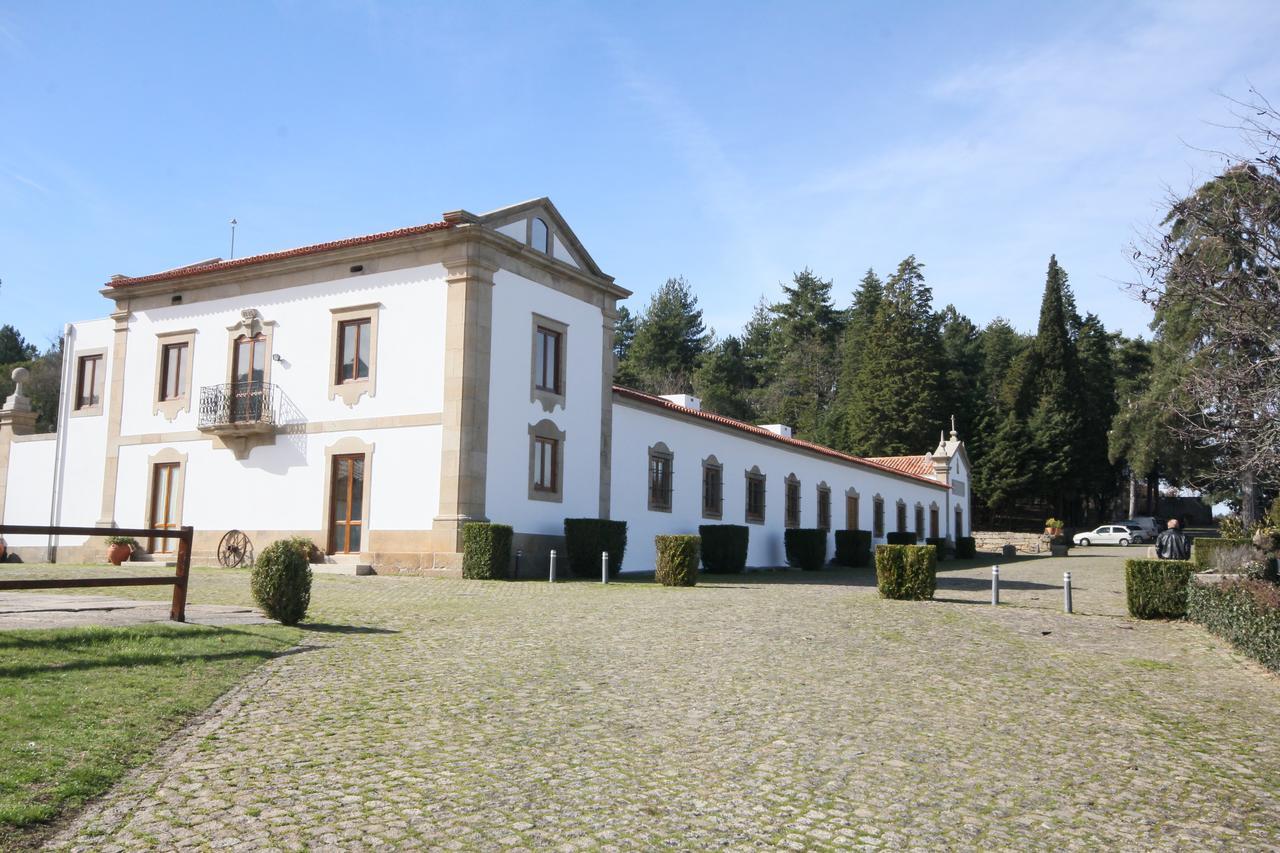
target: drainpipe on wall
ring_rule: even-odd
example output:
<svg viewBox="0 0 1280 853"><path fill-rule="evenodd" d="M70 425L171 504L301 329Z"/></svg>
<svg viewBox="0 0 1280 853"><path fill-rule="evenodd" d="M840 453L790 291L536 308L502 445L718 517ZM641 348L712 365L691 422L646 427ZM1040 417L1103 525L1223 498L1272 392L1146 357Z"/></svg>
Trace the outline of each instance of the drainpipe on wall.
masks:
<svg viewBox="0 0 1280 853"><path fill-rule="evenodd" d="M71 387L70 372L74 364L73 351L73 326L69 323L64 325L64 331L62 341L62 359L58 414L56 425L55 453L50 510L50 526L57 526L60 520L62 485L65 469L66 438L71 402L70 392ZM57 563L58 537L50 533L48 547L50 562Z"/></svg>

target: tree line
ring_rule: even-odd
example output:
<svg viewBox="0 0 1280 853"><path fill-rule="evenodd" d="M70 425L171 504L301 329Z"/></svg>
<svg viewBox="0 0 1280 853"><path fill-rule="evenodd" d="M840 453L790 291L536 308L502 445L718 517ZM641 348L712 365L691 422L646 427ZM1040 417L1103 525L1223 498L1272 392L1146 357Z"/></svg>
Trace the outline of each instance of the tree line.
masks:
<svg viewBox="0 0 1280 853"><path fill-rule="evenodd" d="M0 326L0 402L14 393L14 383L10 375L16 367L26 367L31 374L24 386L24 393L30 400L37 417L36 432L52 432L56 430L62 367L62 339L58 337L43 351L35 344L26 340L14 326L7 324Z"/></svg>

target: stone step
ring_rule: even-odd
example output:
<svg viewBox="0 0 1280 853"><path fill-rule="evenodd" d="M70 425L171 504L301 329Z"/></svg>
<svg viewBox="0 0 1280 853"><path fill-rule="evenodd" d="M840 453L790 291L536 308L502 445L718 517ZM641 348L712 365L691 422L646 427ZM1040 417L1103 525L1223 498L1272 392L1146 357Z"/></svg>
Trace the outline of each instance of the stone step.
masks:
<svg viewBox="0 0 1280 853"><path fill-rule="evenodd" d="M322 563L312 563L311 568L313 573L353 576L365 576L374 574L372 565L360 563L355 561L344 561L338 562L329 557L329 561Z"/></svg>

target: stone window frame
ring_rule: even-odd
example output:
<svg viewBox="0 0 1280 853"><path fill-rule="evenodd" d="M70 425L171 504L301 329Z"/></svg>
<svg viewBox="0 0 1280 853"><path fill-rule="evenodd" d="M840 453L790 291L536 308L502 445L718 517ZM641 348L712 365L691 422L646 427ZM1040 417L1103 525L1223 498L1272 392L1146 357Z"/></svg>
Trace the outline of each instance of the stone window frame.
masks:
<svg viewBox="0 0 1280 853"><path fill-rule="evenodd" d="M802 507L801 482L794 473L789 473L784 482L785 486L784 495L784 528L791 529L800 528L802 519ZM794 515L793 512L793 496L794 498Z"/></svg>
<svg viewBox="0 0 1280 853"><path fill-rule="evenodd" d="M856 488L851 487L845 491L846 503L845 509L846 521L846 529L851 530L855 530L859 529L860 519L860 495Z"/></svg>
<svg viewBox="0 0 1280 853"><path fill-rule="evenodd" d="M567 352L569 324L532 312L531 320L530 401L540 403L544 410L549 413L557 406L565 407L567 398L567 373L568 365ZM558 361L558 375L560 388L558 392L538 387L539 371L539 327L559 334Z"/></svg>
<svg viewBox="0 0 1280 853"><path fill-rule="evenodd" d="M155 475L157 466L163 464L177 464L175 480L170 497L170 508L177 507L174 516L176 530L182 528L186 477L189 455L170 447L166 447L148 456L146 489L143 496L143 519L146 527L151 528L152 497L155 486ZM176 552L151 552L147 552L167 554ZM176 540L176 535L168 538ZM151 546L149 541L146 546Z"/></svg>
<svg viewBox="0 0 1280 853"><path fill-rule="evenodd" d="M235 358L237 343L241 337L251 337L262 335L264 339L264 353L263 384L271 384L271 378L274 352L274 332L277 325L276 321L264 321L257 309L244 309L238 322L227 327L228 334L226 368L226 384L229 385L235 382Z"/></svg>
<svg viewBox="0 0 1280 853"><path fill-rule="evenodd" d="M724 487L723 466L713 453L702 461L702 518L713 520L723 520ZM717 476L717 487L718 493L715 497L715 505L714 509L708 507L708 475L713 471Z"/></svg>
<svg viewBox="0 0 1280 853"><path fill-rule="evenodd" d="M646 473L647 507L649 511L671 513L673 508L674 474L674 453L662 442L658 442L649 448L646 458ZM665 502L661 498L655 501L655 493L653 473L653 464L655 459L665 461L666 467Z"/></svg>
<svg viewBox="0 0 1280 853"><path fill-rule="evenodd" d="M528 427L529 442L528 485L528 499L533 500L559 503L563 502L564 482L563 475L566 433L558 428L554 422L545 418ZM536 440L540 438L555 441L553 472L553 490L535 488L534 480Z"/></svg>
<svg viewBox="0 0 1280 853"><path fill-rule="evenodd" d="M886 528L885 521L885 502L883 497L877 493L873 498L873 536L877 538L884 537Z"/></svg>
<svg viewBox="0 0 1280 853"><path fill-rule="evenodd" d="M916 530L917 540L923 540L926 534L925 521L925 509L922 502L916 501L914 508L914 514L916 525Z"/></svg>
<svg viewBox="0 0 1280 853"><path fill-rule="evenodd" d="M905 499L899 498L896 502L896 514L895 518L896 526L896 532L901 533L909 532L907 525L907 504Z"/></svg>
<svg viewBox="0 0 1280 853"><path fill-rule="evenodd" d="M153 415L162 415L168 421L173 422L179 413L191 411L193 390L191 382L195 350L196 328L157 333L155 380L154 385ZM185 394L169 399L164 399L163 394L166 378L164 374L166 346L186 344L186 357L180 371Z"/></svg>
<svg viewBox="0 0 1280 853"><path fill-rule="evenodd" d="M101 347L92 349L76 350L75 355L75 368L71 393L71 417L89 417L102 415L104 410L106 369L107 365L107 348ZM78 406L79 400L80 380L83 363L88 359L97 357L100 361L94 379L94 392L99 403L92 405Z"/></svg>
<svg viewBox="0 0 1280 853"><path fill-rule="evenodd" d="M321 508L322 516L319 527L323 539L323 543L316 543L327 555L333 537L332 520L330 516L333 484L333 469L334 457L343 456L363 455L363 466L361 536L361 553L368 553L371 511L371 500L373 472L372 462L376 444L354 436L346 436L326 446L324 457L324 477L323 500Z"/></svg>
<svg viewBox="0 0 1280 853"><path fill-rule="evenodd" d="M936 501L931 501L929 508L929 529L931 538L939 538L940 534L940 507Z"/></svg>
<svg viewBox="0 0 1280 853"><path fill-rule="evenodd" d="M831 531L831 489L824 480L817 485L817 514L816 527L825 531Z"/></svg>
<svg viewBox="0 0 1280 853"><path fill-rule="evenodd" d="M767 515L767 475L761 472L758 466L752 466L752 468L745 471L746 491L744 503L744 517L747 524L765 524ZM758 513L751 513L751 501L752 485L755 481L760 484L760 505Z"/></svg>
<svg viewBox="0 0 1280 853"><path fill-rule="evenodd" d="M331 308L330 354L328 382L328 400L340 398L347 407L353 408L363 395L372 398L376 396L376 387L378 354L378 329L382 303L377 302L359 305ZM339 380L341 344L340 337L343 323L367 320L369 325L368 374L366 378L343 381Z"/></svg>

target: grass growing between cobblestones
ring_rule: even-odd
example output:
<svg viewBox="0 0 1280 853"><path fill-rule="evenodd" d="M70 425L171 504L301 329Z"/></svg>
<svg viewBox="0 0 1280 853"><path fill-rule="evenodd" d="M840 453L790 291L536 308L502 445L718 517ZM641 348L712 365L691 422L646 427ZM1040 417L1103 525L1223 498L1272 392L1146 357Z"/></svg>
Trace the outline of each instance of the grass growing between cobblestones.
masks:
<svg viewBox="0 0 1280 853"><path fill-rule="evenodd" d="M51 820L106 790L128 770L150 757L158 745L255 667L298 642L299 631L272 625L231 628L153 625L128 628L87 628L51 631L32 630L0 632L0 851L38 844Z"/></svg>

